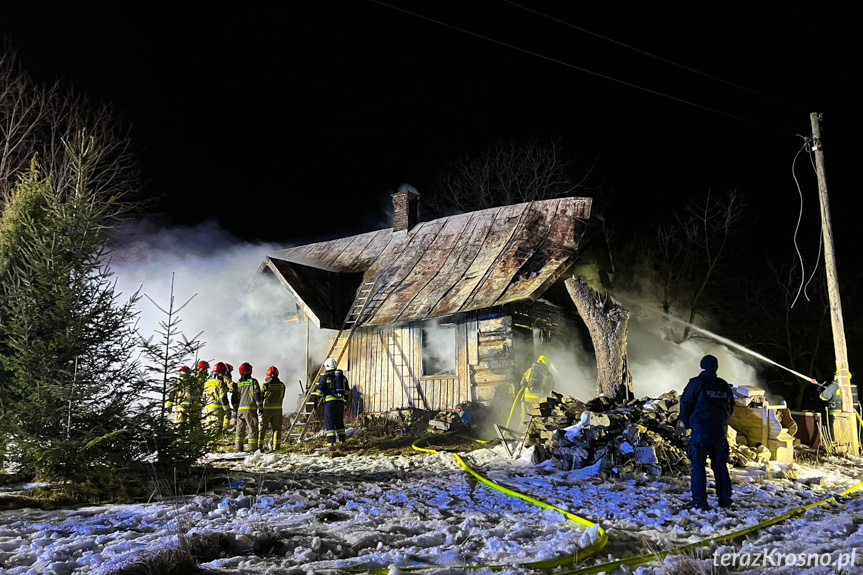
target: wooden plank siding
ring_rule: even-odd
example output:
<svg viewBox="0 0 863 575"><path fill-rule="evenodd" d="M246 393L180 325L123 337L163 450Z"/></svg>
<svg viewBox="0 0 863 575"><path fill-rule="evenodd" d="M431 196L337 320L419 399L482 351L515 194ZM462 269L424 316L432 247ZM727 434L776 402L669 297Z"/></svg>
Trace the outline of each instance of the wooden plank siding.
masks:
<svg viewBox="0 0 863 575"><path fill-rule="evenodd" d="M468 352L467 321L456 325L456 375L422 376L421 322L413 322L408 324L361 328L356 331L352 338L349 352L351 369L348 375L351 384L358 392L364 410L368 412L383 412L392 409L412 407L424 408L415 392L410 391L411 385L406 381L404 385L391 365L384 342L391 337L398 337L406 360L430 408L436 410L451 408L457 403L471 399L470 372L467 364Z"/></svg>

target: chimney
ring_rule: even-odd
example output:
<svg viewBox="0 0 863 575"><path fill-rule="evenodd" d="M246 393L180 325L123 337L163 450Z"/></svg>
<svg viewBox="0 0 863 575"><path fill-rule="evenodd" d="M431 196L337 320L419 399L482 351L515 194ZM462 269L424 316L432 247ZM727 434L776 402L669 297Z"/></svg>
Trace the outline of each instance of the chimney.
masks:
<svg viewBox="0 0 863 575"><path fill-rule="evenodd" d="M417 210L419 194L416 190L409 186L403 184L398 191L392 194L394 211L393 224L393 232L403 231L412 229L418 222L418 214Z"/></svg>

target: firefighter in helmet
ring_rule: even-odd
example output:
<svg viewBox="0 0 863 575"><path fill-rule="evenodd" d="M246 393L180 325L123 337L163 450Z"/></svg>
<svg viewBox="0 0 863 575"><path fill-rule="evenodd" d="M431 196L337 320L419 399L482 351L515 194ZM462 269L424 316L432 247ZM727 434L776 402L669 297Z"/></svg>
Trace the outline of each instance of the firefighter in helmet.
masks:
<svg viewBox="0 0 863 575"><path fill-rule="evenodd" d="M316 405L322 398L324 402L324 416L326 431L326 438L331 450L336 449L337 439L343 446L346 441L346 432L344 420L345 404L350 401L350 390L348 381L342 370L338 369L335 359L327 358L324 363L325 372L321 376L313 393Z"/></svg>
<svg viewBox="0 0 863 575"><path fill-rule="evenodd" d="M554 387L554 378L550 371L546 355L540 355L535 363L524 372L521 379L520 388L514 400L507 423L507 427L518 404L520 407L521 419L522 423L530 411L533 404L543 401L550 394Z"/></svg>
<svg viewBox="0 0 863 575"><path fill-rule="evenodd" d="M186 411L190 408L193 377L192 372L188 366L183 365L180 369L177 377L168 393L168 397L166 403L166 407L169 413L173 408L175 415L175 421L182 424L187 418Z"/></svg>
<svg viewBox="0 0 863 575"><path fill-rule="evenodd" d="M227 372L226 363L218 362L213 366L212 373L205 383L203 395L205 422L214 431L221 435L225 429L225 419L230 415L230 407L228 397L228 381L226 377Z"/></svg>
<svg viewBox="0 0 863 575"><path fill-rule="evenodd" d="M232 385L234 406L237 412L236 439L236 452L245 452L247 438L249 451L253 452L258 449L259 424L258 419L262 411L261 392L258 380L252 377L253 368L249 363L245 362L239 366L240 379Z"/></svg>
<svg viewBox="0 0 863 575"><path fill-rule="evenodd" d="M210 366L208 362L204 360L199 360L196 366L196 376L201 377L204 382L209 373Z"/></svg>
<svg viewBox="0 0 863 575"><path fill-rule="evenodd" d="M262 451L266 451L270 446L274 451L280 449L282 438L283 416L282 410L285 393L285 384L278 378L279 372L275 366L271 366L267 369L265 379L262 385L263 407L263 413L260 426L259 443ZM267 442L265 437L270 427L273 433L271 444Z"/></svg>

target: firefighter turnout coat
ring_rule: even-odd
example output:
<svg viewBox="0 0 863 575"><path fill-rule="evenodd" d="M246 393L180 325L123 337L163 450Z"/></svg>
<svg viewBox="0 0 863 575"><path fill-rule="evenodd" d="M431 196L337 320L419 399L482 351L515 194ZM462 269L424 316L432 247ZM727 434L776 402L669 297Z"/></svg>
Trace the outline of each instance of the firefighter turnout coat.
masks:
<svg viewBox="0 0 863 575"><path fill-rule="evenodd" d="M233 383L233 394L237 413L236 436L235 448L239 453L245 450L247 439L249 451L255 452L258 448L258 440L259 430L258 413L262 406L261 390L258 380L247 375L241 375L240 379Z"/></svg>
<svg viewBox="0 0 863 575"><path fill-rule="evenodd" d="M265 435L271 427L273 434L273 442L270 444L274 450L281 448L283 420L283 403L285 392L285 384L276 376L266 377L262 386L263 408L263 413L261 419L259 444L262 448L266 446Z"/></svg>
<svg viewBox="0 0 863 575"><path fill-rule="evenodd" d="M334 369L325 371L321 377L313 394L318 402L322 398L324 402L324 414L327 442L333 446L338 438L343 444L346 440L346 433L344 421L344 411L346 402L350 401L350 390L348 381L341 369Z"/></svg>
<svg viewBox="0 0 863 575"><path fill-rule="evenodd" d="M206 424L215 430L220 431L224 429L226 418L230 417L230 407L228 397L228 380L221 374L213 373L204 385L203 399L205 420Z"/></svg>

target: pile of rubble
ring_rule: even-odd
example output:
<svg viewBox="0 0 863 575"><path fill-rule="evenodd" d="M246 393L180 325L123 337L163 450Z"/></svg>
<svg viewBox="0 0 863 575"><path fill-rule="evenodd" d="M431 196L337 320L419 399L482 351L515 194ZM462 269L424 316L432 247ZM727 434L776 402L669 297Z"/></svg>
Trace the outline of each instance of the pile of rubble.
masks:
<svg viewBox="0 0 863 575"><path fill-rule="evenodd" d="M622 404L615 404L601 396L587 403L552 392L553 396L533 406L525 446L534 446L533 463L540 463L550 459L557 468L566 471L597 465L600 472L626 479L646 475L651 476L688 474L691 470L686 455L686 439L677 435L675 428L679 413L679 395L675 390L654 398L635 399Z"/></svg>

